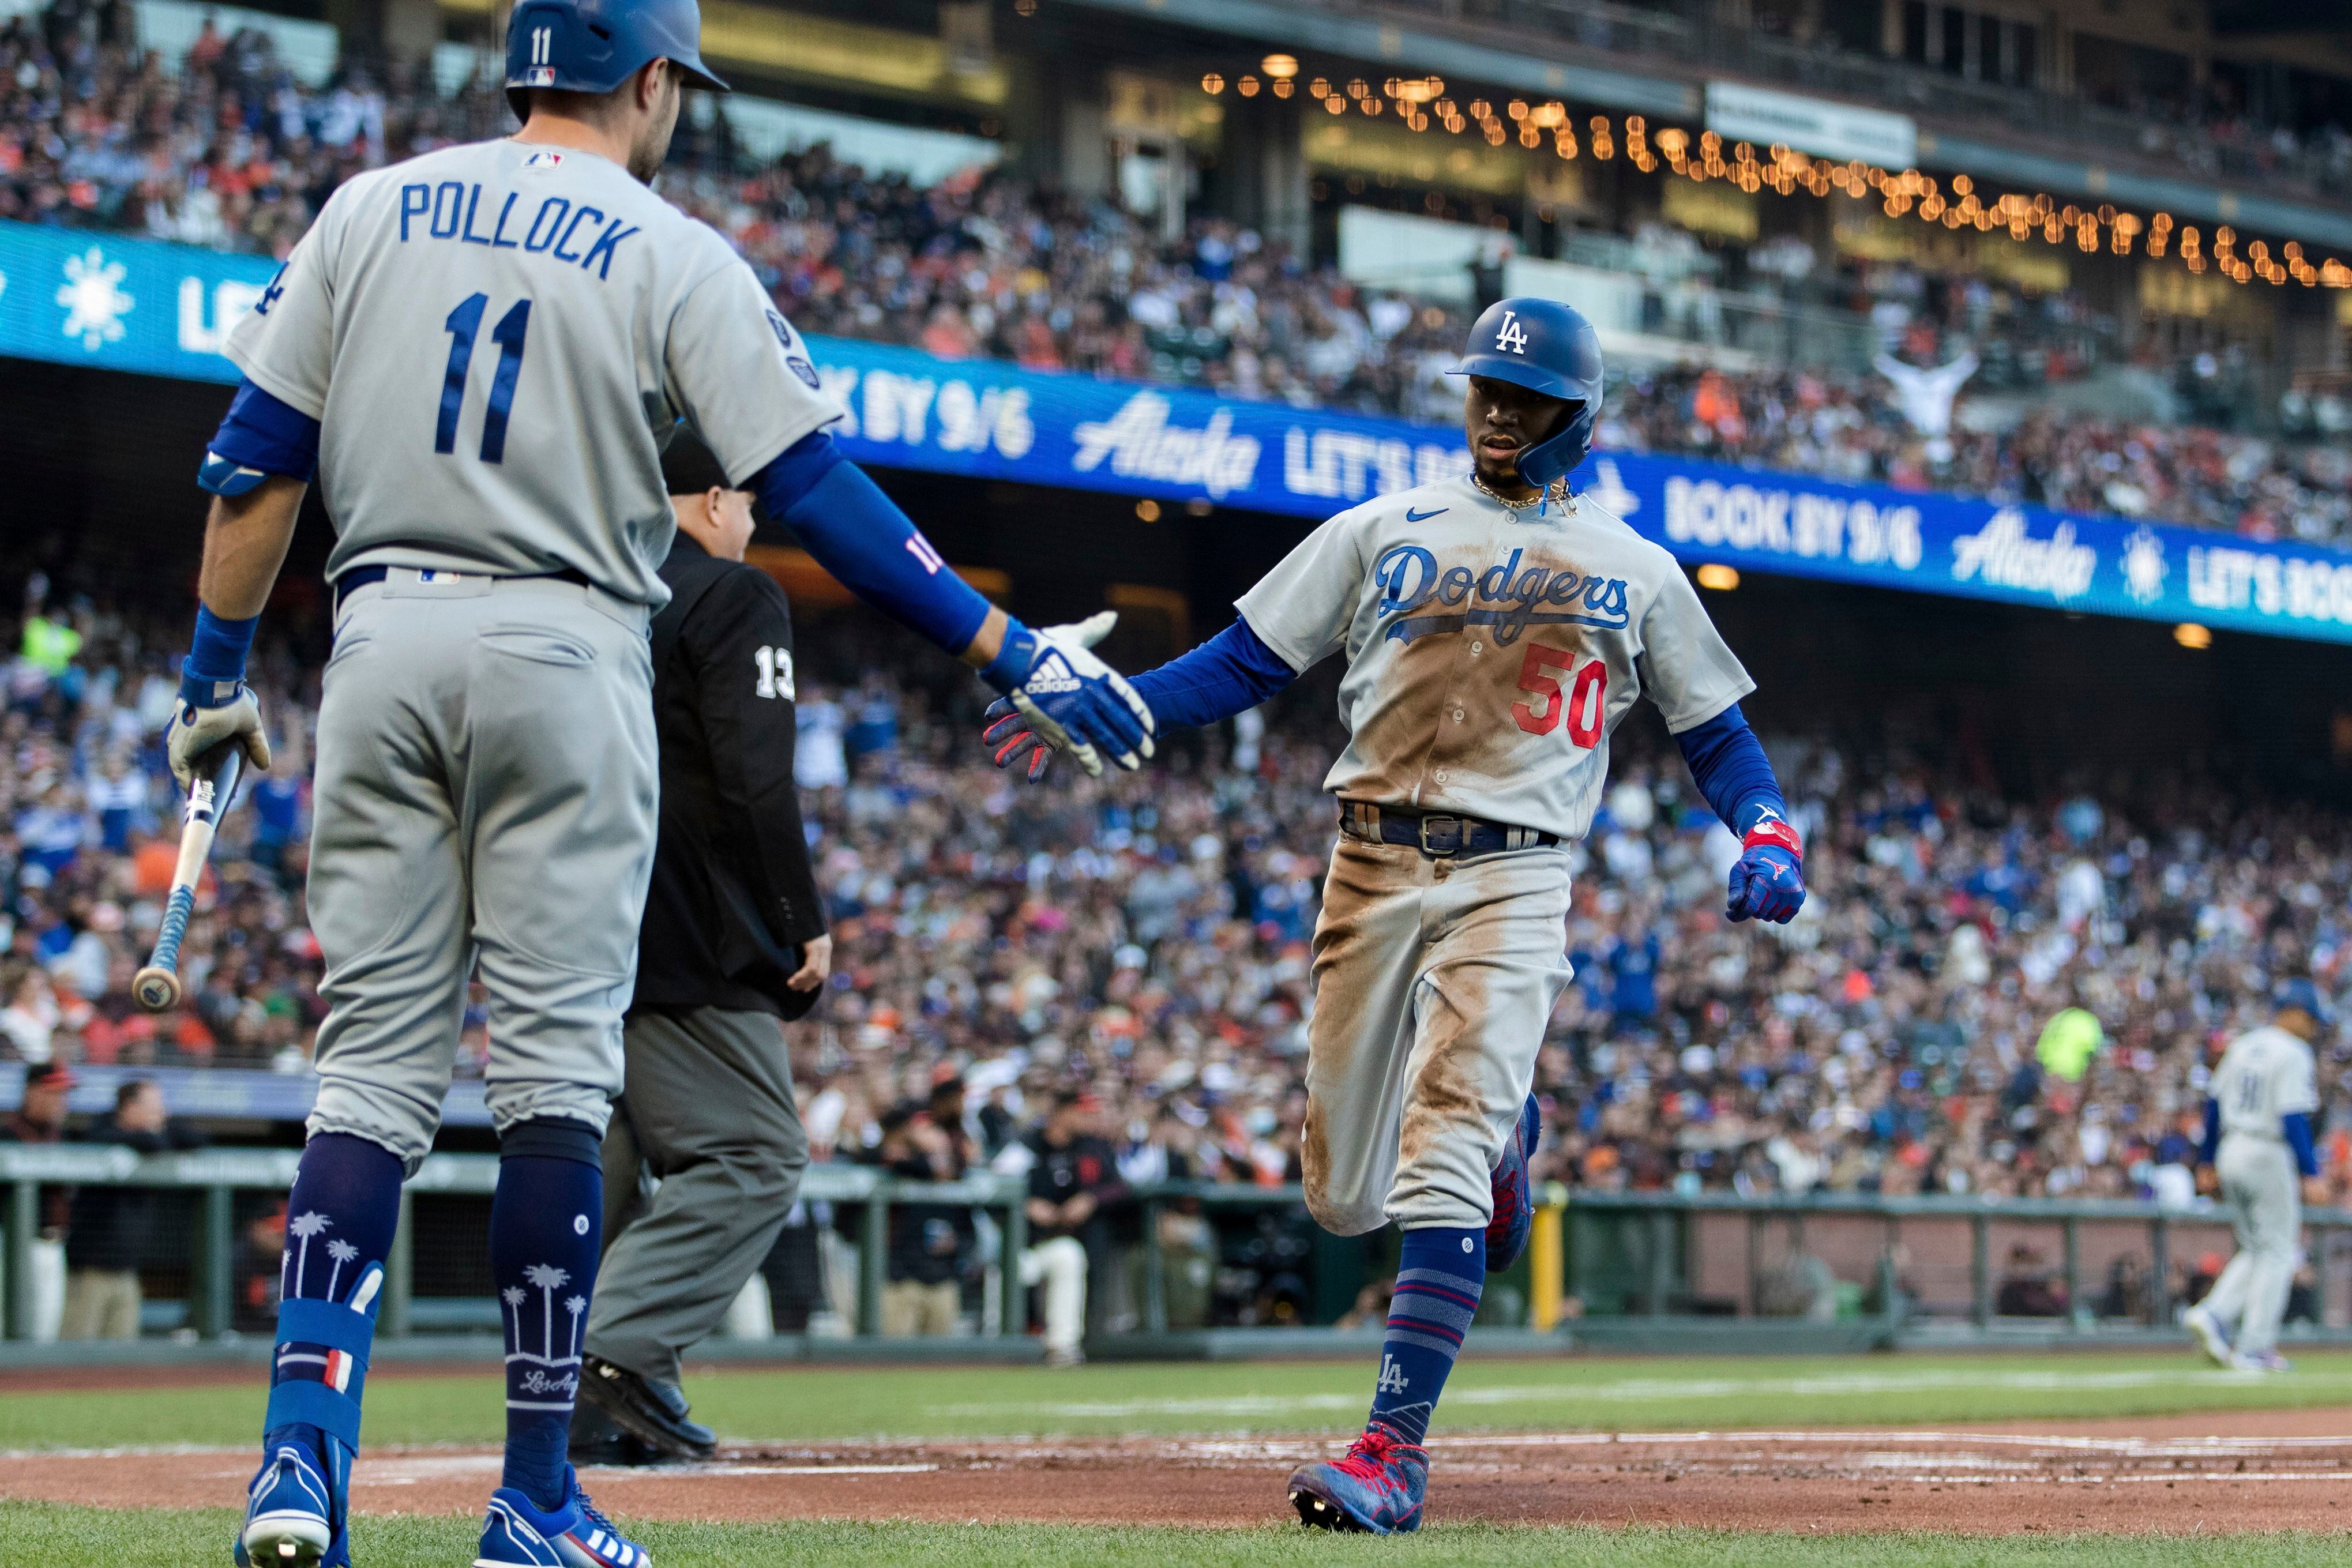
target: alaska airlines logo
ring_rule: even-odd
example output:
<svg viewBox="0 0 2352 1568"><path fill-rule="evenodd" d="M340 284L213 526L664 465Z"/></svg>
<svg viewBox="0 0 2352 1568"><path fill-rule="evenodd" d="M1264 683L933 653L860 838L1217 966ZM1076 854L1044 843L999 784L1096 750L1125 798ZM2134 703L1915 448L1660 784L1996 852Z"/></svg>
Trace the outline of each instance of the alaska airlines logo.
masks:
<svg viewBox="0 0 2352 1568"><path fill-rule="evenodd" d="M1513 643L1528 625L1568 624L1621 631L1630 624L1627 581L1536 565L1520 568L1524 550L1517 549L1481 574L1459 566L1441 571L1431 550L1410 545L1390 549L1376 562L1375 583L1383 591L1378 611L1389 620L1382 636L1407 642L1430 633L1456 631L1469 625L1492 625L1498 645Z"/></svg>

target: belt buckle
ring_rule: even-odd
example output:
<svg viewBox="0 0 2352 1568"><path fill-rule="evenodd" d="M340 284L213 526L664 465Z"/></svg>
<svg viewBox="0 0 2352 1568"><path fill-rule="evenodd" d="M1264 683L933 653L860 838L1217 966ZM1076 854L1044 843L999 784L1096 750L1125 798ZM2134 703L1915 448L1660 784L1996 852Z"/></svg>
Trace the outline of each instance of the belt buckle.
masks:
<svg viewBox="0 0 2352 1568"><path fill-rule="evenodd" d="M1444 855L1459 855L1465 838L1464 820L1454 815L1431 814L1422 816L1417 821L1418 846L1423 854L1435 858ZM1431 843L1431 826L1438 821L1451 825L1454 834L1453 847L1442 852Z"/></svg>

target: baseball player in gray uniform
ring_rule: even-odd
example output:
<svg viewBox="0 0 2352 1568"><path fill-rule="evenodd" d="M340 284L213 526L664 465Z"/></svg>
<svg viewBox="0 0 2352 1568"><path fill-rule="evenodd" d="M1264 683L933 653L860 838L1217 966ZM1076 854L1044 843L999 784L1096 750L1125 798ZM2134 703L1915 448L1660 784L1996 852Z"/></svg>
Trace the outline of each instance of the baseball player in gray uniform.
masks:
<svg viewBox="0 0 2352 1568"><path fill-rule="evenodd" d="M1729 883L1729 917L1788 921L1803 900L1801 850L1767 760L1736 705L1753 687L1672 556L1565 486L1586 452L1602 393L1599 343L1580 315L1553 301L1502 300L1475 324L1462 361L1471 474L1370 500L1326 522L1242 599L1232 628L1134 683L1163 725L1207 724L1257 704L1328 655L1346 658L1339 701L1349 742L1327 779L1340 819L1317 935L1302 1159L1308 1207L1327 1229L1358 1235L1392 1220L1402 1228L1402 1256L1370 1420L1346 1458L1297 1471L1290 1496L1307 1524L1386 1533L1419 1526L1428 1421L1490 1272L1508 1268L1524 1249L1533 1212L1526 1166L1540 1131L1530 1083L1549 1018L1571 973L1565 954L1571 843L1588 831L1606 778L1610 733L1641 695L1658 706L1710 804L1746 841ZM1025 758L1036 778L1053 747L1003 707L989 733L1000 767Z"/></svg>
<svg viewBox="0 0 2352 1568"><path fill-rule="evenodd" d="M345 1496L377 1303L402 1186L433 1142L471 974L490 996L486 1098L502 1144L488 1247L506 1330L507 1454L478 1562L641 1568L647 1557L586 1501L564 1458L603 1216L599 1145L623 1071L622 1034L655 836L656 777L646 628L675 528L659 449L680 421L844 582L971 664L1095 768L1150 754L1150 713L1087 649L1108 626L1033 632L976 595L824 433L837 414L797 336L727 242L652 193L686 86L722 88L700 60L695 0L521 0L509 22L508 82L520 133L370 171L341 186L228 343L245 377L200 473L212 493L195 635L166 741L184 783L228 744L268 767L260 712L242 679L247 648L314 473L334 521L335 640L319 718L309 911L326 960L319 1093L289 1208L289 1246L263 1454L236 1555L295 1568L349 1561Z"/></svg>
<svg viewBox="0 0 2352 1568"><path fill-rule="evenodd" d="M2326 1201L2318 1178L2312 1117L2319 1109L2313 1048L2329 1014L2317 988L2308 978L2282 981L2273 996L2278 1012L2272 1024L2247 1031L2229 1044L2209 1083L2202 1159L2216 1167L2221 1195L2238 1249L2205 1299L2187 1311L2183 1320L2208 1356L2222 1366L2258 1373L2288 1370L2275 1345L2299 1252L2301 1198Z"/></svg>

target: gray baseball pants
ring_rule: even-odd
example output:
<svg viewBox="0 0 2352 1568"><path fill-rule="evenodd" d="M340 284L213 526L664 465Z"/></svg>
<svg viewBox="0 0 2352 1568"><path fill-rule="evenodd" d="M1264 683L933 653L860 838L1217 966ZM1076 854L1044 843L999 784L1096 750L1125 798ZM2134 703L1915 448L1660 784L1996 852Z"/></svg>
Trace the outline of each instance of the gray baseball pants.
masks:
<svg viewBox="0 0 2352 1568"><path fill-rule="evenodd" d="M413 1176L437 1130L475 966L489 997L487 1104L499 1132L531 1117L569 1116L603 1132L623 1078L622 1019L634 987L637 935L655 844L657 774L646 610L591 589L550 579L488 578L396 570L382 583L357 588L341 605L319 719L308 907L327 966L320 991L330 1009L315 1051L321 1086L308 1130L364 1136L403 1157Z"/></svg>
<svg viewBox="0 0 2352 1568"><path fill-rule="evenodd" d="M656 1382L677 1384L682 1353L716 1332L742 1286L764 1260L795 1201L809 1149L795 1103L782 1023L772 1014L706 1007L677 1012L639 1012L626 1022L627 1085L604 1141L606 1243L584 1341L586 1352ZM642 1176L659 1182L648 1197Z"/></svg>
<svg viewBox="0 0 2352 1568"><path fill-rule="evenodd" d="M2238 1249L2201 1304L2232 1333L2232 1346L2243 1355L2274 1351L2296 1261L2300 1226L2300 1188L2294 1155L2283 1141L2232 1132L2223 1137L2215 1160L2222 1200L2232 1226Z"/></svg>
<svg viewBox="0 0 2352 1568"><path fill-rule="evenodd" d="M1321 1227L1341 1236L1365 1233L1393 1218L1402 1227L1484 1228L1492 1218L1491 1177L1525 1104L1549 1015L1572 975L1564 951L1570 877L1567 850L1556 846L1436 860L1412 847L1340 837L1333 852L1315 943L1302 1163L1307 1207Z"/></svg>

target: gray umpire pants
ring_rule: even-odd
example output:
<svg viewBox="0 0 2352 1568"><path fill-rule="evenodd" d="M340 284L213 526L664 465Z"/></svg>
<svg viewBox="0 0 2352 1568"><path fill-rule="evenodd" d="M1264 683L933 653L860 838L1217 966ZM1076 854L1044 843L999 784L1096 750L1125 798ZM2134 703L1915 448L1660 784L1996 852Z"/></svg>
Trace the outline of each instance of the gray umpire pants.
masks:
<svg viewBox="0 0 2352 1568"><path fill-rule="evenodd" d="M2232 1226L2238 1249L2202 1303L2226 1328L2236 1325L2231 1343L2241 1354L2255 1354L2274 1350L2296 1263L2300 1225L2300 1189L2294 1157L2284 1141L2240 1134L2225 1134L2215 1158L2222 1200Z"/></svg>
<svg viewBox="0 0 2352 1568"><path fill-rule="evenodd" d="M629 1019L625 1031L626 1086L604 1140L605 1248L583 1343L586 1352L659 1383L678 1384L681 1353L716 1332L739 1291L765 1259L795 1201L809 1151L796 1106L780 1019L766 1013L705 1007L678 1012L642 1012ZM646 1195L646 1177L659 1184Z"/></svg>
<svg viewBox="0 0 2352 1568"><path fill-rule="evenodd" d="M488 1003L488 1109L500 1133L522 1119L560 1115L603 1129L622 1081L621 1022L634 988L637 936L653 856L658 779L646 610L575 583L396 570L383 582L357 588L340 606L319 717L308 904L326 965L320 993L330 1007L315 1049L320 1088L308 1130L364 1136L403 1157L413 1176L437 1129L476 962Z"/></svg>

